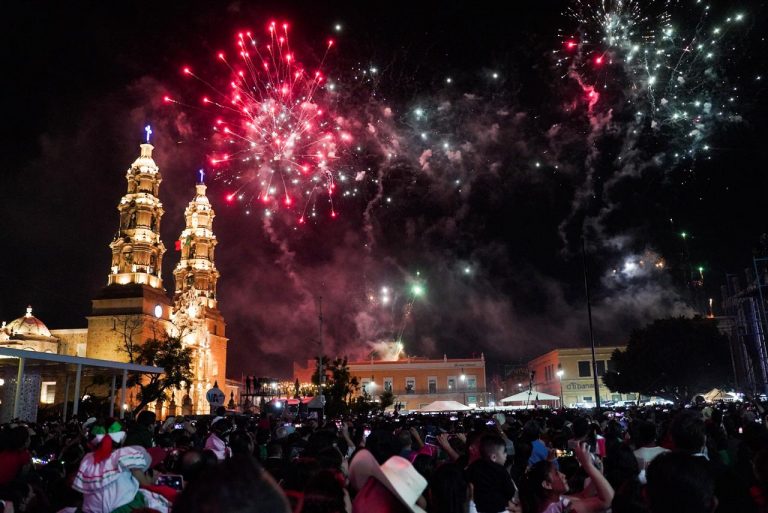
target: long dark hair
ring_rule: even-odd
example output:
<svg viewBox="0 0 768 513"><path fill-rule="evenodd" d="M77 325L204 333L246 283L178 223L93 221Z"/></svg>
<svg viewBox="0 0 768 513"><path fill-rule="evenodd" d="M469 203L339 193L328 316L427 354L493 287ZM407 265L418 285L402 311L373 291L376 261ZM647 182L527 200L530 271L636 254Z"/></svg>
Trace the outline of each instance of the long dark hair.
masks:
<svg viewBox="0 0 768 513"><path fill-rule="evenodd" d="M454 463L444 463L437 468L432 474L430 481L430 485L432 504L432 510L441 513L464 513L467 511L468 499L468 485L460 466Z"/></svg>
<svg viewBox="0 0 768 513"><path fill-rule="evenodd" d="M321 471L310 480L305 488L301 513L345 513L344 490L335 472L327 470Z"/></svg>
<svg viewBox="0 0 768 513"><path fill-rule="evenodd" d="M549 494L548 490L542 487L542 482L550 480L550 474L553 467L553 463L547 460L541 460L530 467L525 473L520 485L520 496L523 513L539 513L543 508L547 500Z"/></svg>

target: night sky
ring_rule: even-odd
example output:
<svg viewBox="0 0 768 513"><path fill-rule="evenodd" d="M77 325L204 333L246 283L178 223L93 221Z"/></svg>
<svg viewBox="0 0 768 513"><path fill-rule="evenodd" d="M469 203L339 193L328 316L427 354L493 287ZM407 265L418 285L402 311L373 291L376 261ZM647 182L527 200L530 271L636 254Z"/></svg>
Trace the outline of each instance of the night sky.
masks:
<svg viewBox="0 0 768 513"><path fill-rule="evenodd" d="M686 287L689 268L704 267L704 298L714 297L716 309L725 272L742 273L766 226L766 186L765 5L761 2L714 2L704 25L709 32L728 16L744 16L714 47L672 80L684 95L702 96L702 122L693 136L689 124L668 117L675 100L661 89L653 100L665 119L650 122L648 99L622 64L622 54L587 42L591 28L564 14L568 6L582 8L590 2L544 1L508 2L504 10L455 2L382 4L305 2L21 2L8 9L6 21L3 161L0 318L9 321L22 315L28 303L50 329L85 327L91 298L106 282L110 258L109 244L118 225L117 204L126 190L125 171L138 154L145 124L153 124L154 157L162 173L164 285L173 291L172 270L179 258L173 243L183 228L183 210L193 196L197 169L206 168L218 239L219 305L228 323L230 377L246 373L289 375L292 360L305 360L317 351L317 297L322 296L328 352L358 357L401 335L408 354L434 357L487 355L491 374L505 363L523 361L553 348L588 344L580 236L586 234L597 344L622 344L632 329L658 317L693 314L696 307ZM248 174L247 164L215 168L209 163L227 141L211 132L212 113L199 105L204 88L180 72L185 65L216 85L227 83L229 75L216 59L218 50L234 53L236 32L250 29L261 41L270 20L290 22L290 41L296 56L310 68L318 65L329 37L336 41L321 69L337 89L318 96L350 131L356 151L340 152L333 218L327 196L318 190L308 207L318 215L299 227L296 212L283 207L266 216L257 185L234 179ZM700 12L683 0L673 3L673 19L682 34L701 20ZM567 53L567 41L578 41L578 58ZM240 185L245 200L225 200ZM423 297L413 296L413 285L424 287ZM163 102L166 94L186 105Z"/></svg>

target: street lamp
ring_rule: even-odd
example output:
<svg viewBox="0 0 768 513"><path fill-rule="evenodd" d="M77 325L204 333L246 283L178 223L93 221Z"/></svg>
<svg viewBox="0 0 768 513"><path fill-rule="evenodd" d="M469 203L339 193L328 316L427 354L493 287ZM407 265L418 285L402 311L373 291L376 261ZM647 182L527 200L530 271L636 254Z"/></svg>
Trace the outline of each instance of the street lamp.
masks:
<svg viewBox="0 0 768 513"><path fill-rule="evenodd" d="M562 378L564 374L564 369L563 371L562 366L559 362L558 367L558 369L556 373L559 379L560 385L560 407L563 408L563 393L562 382Z"/></svg>

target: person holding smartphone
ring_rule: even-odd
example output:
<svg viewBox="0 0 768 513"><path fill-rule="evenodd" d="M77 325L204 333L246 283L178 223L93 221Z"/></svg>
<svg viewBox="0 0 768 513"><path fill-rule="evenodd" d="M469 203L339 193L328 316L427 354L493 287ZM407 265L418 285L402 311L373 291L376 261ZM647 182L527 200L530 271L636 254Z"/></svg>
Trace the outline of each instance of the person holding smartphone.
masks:
<svg viewBox="0 0 768 513"><path fill-rule="evenodd" d="M579 463L593 483L596 495L586 496L582 494L568 495L569 486L565 475L556 468L551 461L545 460L535 463L526 473L521 484L521 495L526 513L601 513L610 508L614 493L613 488L594 463L587 442L580 442L574 448L574 452Z"/></svg>

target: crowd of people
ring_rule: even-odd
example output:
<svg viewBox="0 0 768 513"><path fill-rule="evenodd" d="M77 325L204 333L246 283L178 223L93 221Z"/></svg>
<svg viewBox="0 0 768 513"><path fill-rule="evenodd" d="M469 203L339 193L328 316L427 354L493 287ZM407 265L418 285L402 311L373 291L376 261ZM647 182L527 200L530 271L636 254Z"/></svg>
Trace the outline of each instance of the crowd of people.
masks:
<svg viewBox="0 0 768 513"><path fill-rule="evenodd" d="M0 509L5 512L125 513L129 512L388 513L563 513L709 513L713 512L768 513L768 427L760 403L734 403L675 409L652 407L600 411L572 410L534 410L374 416L336 419L296 418L289 414L229 415L222 409L216 415L158 420L152 412L143 411L133 420L95 419L0 425Z"/></svg>

